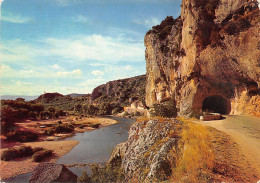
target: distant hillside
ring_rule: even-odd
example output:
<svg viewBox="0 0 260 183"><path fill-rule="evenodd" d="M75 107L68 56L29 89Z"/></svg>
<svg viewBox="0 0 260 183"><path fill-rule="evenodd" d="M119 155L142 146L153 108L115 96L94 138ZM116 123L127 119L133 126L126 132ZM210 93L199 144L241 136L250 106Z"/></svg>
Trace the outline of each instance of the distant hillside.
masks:
<svg viewBox="0 0 260 183"><path fill-rule="evenodd" d="M18 98L24 98L26 102L27 101L28 101L36 99L38 96L33 96L19 95L1 95L1 99L6 100L14 100Z"/></svg>
<svg viewBox="0 0 260 183"><path fill-rule="evenodd" d="M88 94L84 94L83 97L80 93L79 96L75 96L79 94L72 94L68 95L65 96L59 93L46 93L41 95L36 99L33 101L38 102L39 102L43 104L46 107L52 106L66 111L70 111L74 110L74 107L79 104L81 105L84 104L88 104L90 100L90 95ZM71 97L70 95L71 95L73 96Z"/></svg>
<svg viewBox="0 0 260 183"><path fill-rule="evenodd" d="M65 96L76 97L84 97L84 96L88 97L92 94L83 94L71 93L73 94L69 94Z"/></svg>
<svg viewBox="0 0 260 183"><path fill-rule="evenodd" d="M145 88L146 76L144 75L140 75L142 76L138 76L130 78L117 80L108 82L108 83L101 85L97 87L93 90L91 100L92 98L92 102L97 103L107 102L112 103L118 103L121 105L129 105L129 99L130 101L137 100L143 100L145 97Z"/></svg>

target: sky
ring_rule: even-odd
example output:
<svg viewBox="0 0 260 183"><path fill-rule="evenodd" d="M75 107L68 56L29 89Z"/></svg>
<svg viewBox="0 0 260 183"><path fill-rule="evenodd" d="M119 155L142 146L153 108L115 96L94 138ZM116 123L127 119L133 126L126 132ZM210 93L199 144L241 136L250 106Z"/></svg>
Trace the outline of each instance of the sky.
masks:
<svg viewBox="0 0 260 183"><path fill-rule="evenodd" d="M145 74L146 70L145 56L144 37L146 33L152 26L157 25L168 16L172 16L176 19L180 14L180 10L181 0L4 0L0 0L1 4L0 33L0 53L1 95L39 95L45 92L58 92L63 94L78 93L91 93L96 86L100 85L112 80L121 79L135 76Z"/></svg>

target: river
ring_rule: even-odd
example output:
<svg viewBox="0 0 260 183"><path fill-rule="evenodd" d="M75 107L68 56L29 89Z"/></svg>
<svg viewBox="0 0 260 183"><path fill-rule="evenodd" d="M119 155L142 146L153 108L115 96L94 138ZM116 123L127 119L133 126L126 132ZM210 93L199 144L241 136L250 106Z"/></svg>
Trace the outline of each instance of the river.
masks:
<svg viewBox="0 0 260 183"><path fill-rule="evenodd" d="M79 141L79 144L73 148L70 152L60 158L56 163L68 165L72 164L76 164L95 163L103 164L108 161L111 153L114 147L118 144L127 140L128 136L128 132L132 123L136 120L135 119L112 117L107 117L112 119L117 120L119 123L88 132L80 133L75 134L74 136L66 139L67 140L74 140ZM27 173L29 174L20 175L10 179L5 182L14 182L19 183L28 182L28 181L32 173ZM69 169L79 176L81 175L82 171L88 170L86 171L90 172L88 167L71 167Z"/></svg>

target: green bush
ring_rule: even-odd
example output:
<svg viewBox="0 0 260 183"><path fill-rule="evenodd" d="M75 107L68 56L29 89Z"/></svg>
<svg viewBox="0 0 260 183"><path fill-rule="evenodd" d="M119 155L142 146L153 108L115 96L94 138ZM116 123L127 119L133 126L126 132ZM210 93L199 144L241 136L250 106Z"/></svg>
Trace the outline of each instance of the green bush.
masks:
<svg viewBox="0 0 260 183"><path fill-rule="evenodd" d="M153 116L170 117L176 117L177 115L177 111L176 104L175 100L171 100L160 104L154 104L151 113Z"/></svg>
<svg viewBox="0 0 260 183"><path fill-rule="evenodd" d="M33 161L36 162L40 162L44 159L51 156L53 152L50 150L41 150L43 151L39 151L35 153L34 154L32 157Z"/></svg>
<svg viewBox="0 0 260 183"><path fill-rule="evenodd" d="M1 160L5 161L9 161L18 157L18 153L19 153L17 149L13 148L6 150L2 152L1 156Z"/></svg>
<svg viewBox="0 0 260 183"><path fill-rule="evenodd" d="M81 129L82 129L87 125L82 124L78 127Z"/></svg>
<svg viewBox="0 0 260 183"><path fill-rule="evenodd" d="M18 148L10 148L2 152L1 156L1 160L5 161L9 161L16 158L20 158L28 156L31 156L34 152L34 150L30 147L32 146L22 146Z"/></svg>
<svg viewBox="0 0 260 183"><path fill-rule="evenodd" d="M47 129L49 130L45 130L44 134L50 136L52 136L55 132L55 130L51 129Z"/></svg>
<svg viewBox="0 0 260 183"><path fill-rule="evenodd" d="M95 124L90 124L87 126L94 128L98 128L102 125L99 123Z"/></svg>
<svg viewBox="0 0 260 183"><path fill-rule="evenodd" d="M113 163L115 164L111 165L113 164L108 164L104 167L102 167L99 165L92 165L90 166L92 173L91 177L91 181L92 183L109 182L123 182L124 178L125 180L125 175L121 167L121 159L118 161ZM84 178L84 175L83 176Z"/></svg>
<svg viewBox="0 0 260 183"><path fill-rule="evenodd" d="M112 111L113 116L115 114L117 114L123 111L125 109L123 107L117 106L119 107L115 107Z"/></svg>
<svg viewBox="0 0 260 183"><path fill-rule="evenodd" d="M77 182L81 182L90 183L91 181L91 179L85 171L84 171L80 177L78 177Z"/></svg>
<svg viewBox="0 0 260 183"><path fill-rule="evenodd" d="M41 147L37 147L33 149L33 154L39 151L45 150Z"/></svg>
<svg viewBox="0 0 260 183"><path fill-rule="evenodd" d="M141 116L142 115L139 111L135 111L134 114L134 116Z"/></svg>
<svg viewBox="0 0 260 183"><path fill-rule="evenodd" d="M10 141L27 142L32 142L38 140L39 136L38 133L32 131L26 130L18 130L14 132L10 132L7 134L6 135L7 140Z"/></svg>
<svg viewBox="0 0 260 183"><path fill-rule="evenodd" d="M19 153L19 156L22 157L31 156L34 152L34 150L30 147L32 146L22 146L18 149Z"/></svg>
<svg viewBox="0 0 260 183"><path fill-rule="evenodd" d="M70 124L60 124L62 125L58 125L55 130L56 133L70 133L74 131L74 126Z"/></svg>

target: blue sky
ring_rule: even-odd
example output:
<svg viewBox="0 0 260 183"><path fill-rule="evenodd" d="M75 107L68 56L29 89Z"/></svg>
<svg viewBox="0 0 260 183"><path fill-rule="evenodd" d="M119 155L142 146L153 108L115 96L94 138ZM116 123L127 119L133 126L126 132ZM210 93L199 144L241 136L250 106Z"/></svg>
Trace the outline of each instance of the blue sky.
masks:
<svg viewBox="0 0 260 183"><path fill-rule="evenodd" d="M138 75L145 74L145 49L143 41L145 33L154 25L158 24L167 16L172 16L176 19L180 14L180 10L181 0L3 0L1 4L1 27L0 48L1 80L1 94L6 95L39 95L45 92L58 92L63 94L76 93L90 93L97 86L111 80L121 79Z"/></svg>

